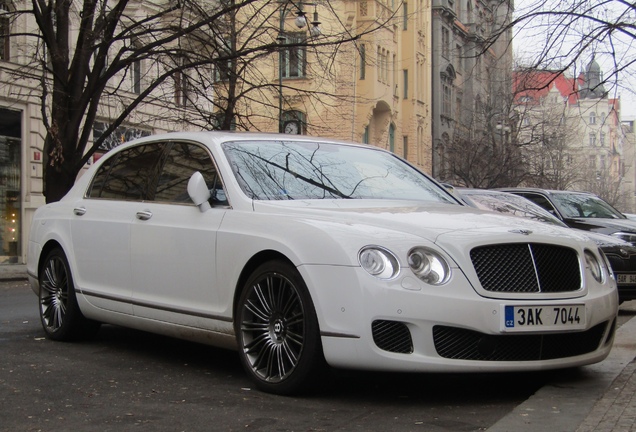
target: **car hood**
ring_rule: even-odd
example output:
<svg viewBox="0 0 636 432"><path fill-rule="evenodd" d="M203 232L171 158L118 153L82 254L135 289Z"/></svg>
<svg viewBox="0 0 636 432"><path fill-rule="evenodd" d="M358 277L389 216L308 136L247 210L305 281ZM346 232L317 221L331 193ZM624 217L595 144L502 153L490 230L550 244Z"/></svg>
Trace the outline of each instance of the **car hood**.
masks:
<svg viewBox="0 0 636 432"><path fill-rule="evenodd" d="M398 231L410 235L415 235L436 243L442 235L451 242L461 238L464 244L472 234L483 240L485 232L495 238L498 233L510 237L510 233L517 233L526 230L538 235L544 235L550 238L561 236L580 241L585 240L585 236L569 229L487 211L483 211L466 206L451 204L428 203L405 201L371 200L309 200L305 201L278 201L274 202L258 201L254 203L254 211L269 213L283 213L285 217L303 218L306 222L314 224L321 221L352 226L362 225L380 228L378 233L387 231L394 232Z"/></svg>
<svg viewBox="0 0 636 432"><path fill-rule="evenodd" d="M620 231L636 233L636 221L632 221L625 219L595 218L569 218L564 220L567 225L573 228L598 232L609 234Z"/></svg>

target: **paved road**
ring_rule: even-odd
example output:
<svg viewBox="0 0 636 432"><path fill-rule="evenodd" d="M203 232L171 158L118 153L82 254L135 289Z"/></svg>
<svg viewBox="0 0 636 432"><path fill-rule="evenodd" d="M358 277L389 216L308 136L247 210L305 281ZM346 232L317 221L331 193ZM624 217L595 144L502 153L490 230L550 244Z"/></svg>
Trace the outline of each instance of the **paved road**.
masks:
<svg viewBox="0 0 636 432"><path fill-rule="evenodd" d="M316 393L302 398L273 396L255 391L239 366L235 353L113 326L103 326L96 341L72 344L51 342L43 337L36 311L36 299L24 282L2 282L0 286L0 431L218 431L388 431L482 431L492 427L508 430L503 420L516 418L515 409L524 406L534 393L566 379L569 383L600 384L605 373L584 368L558 372L518 374L416 375L334 372ZM630 312L621 316L623 321L631 317Z"/></svg>

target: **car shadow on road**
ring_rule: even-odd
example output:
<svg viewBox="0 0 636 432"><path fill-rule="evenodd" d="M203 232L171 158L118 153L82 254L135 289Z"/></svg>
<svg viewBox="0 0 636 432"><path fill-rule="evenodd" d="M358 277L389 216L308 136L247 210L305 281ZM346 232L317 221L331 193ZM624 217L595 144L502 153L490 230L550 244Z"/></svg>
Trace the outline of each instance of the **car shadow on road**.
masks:
<svg viewBox="0 0 636 432"><path fill-rule="evenodd" d="M443 404L457 403L458 397L467 402L483 403L489 401L496 403L504 402L513 404L524 400L560 372L498 373L397 373L341 370L327 367L316 386L298 397L318 400L326 398L330 399L366 401L380 404L400 402L406 404L412 403ZM118 362L125 356L127 367L138 365L155 368L160 373L178 374L193 383L200 379L203 374L210 384L225 386L229 389L253 390L253 386L241 366L236 352L144 332L104 324L96 339L82 343L86 349L100 353L100 362ZM568 373L576 374L577 368Z"/></svg>

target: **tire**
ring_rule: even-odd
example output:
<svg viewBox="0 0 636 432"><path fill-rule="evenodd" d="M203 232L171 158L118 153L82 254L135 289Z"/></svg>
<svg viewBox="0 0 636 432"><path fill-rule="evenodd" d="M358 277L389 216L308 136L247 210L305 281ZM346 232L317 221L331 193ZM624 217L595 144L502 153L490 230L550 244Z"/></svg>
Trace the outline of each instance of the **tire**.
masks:
<svg viewBox="0 0 636 432"><path fill-rule="evenodd" d="M67 258L60 248L56 248L49 253L43 263L39 273L39 309L41 322L46 335L50 339L58 341L69 341L87 338L93 336L99 328L100 323L85 318L80 310L77 300L72 276Z"/></svg>
<svg viewBox="0 0 636 432"><path fill-rule="evenodd" d="M323 367L324 363L318 323L313 303L306 286L297 270L290 264L280 261L272 261L261 265L252 274L243 287L237 307L235 326L241 363L259 389L266 392L287 395L311 389Z"/></svg>

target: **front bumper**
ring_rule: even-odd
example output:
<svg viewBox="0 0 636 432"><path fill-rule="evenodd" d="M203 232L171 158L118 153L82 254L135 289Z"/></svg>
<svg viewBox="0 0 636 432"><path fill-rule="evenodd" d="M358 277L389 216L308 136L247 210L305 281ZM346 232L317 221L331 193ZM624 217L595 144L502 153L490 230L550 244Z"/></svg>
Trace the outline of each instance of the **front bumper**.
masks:
<svg viewBox="0 0 636 432"><path fill-rule="evenodd" d="M530 299L519 300L486 298L478 295L461 271L456 268L449 283L440 287L427 286L407 273L392 281L380 281L370 276L360 268L321 266L301 266L300 270L308 284L318 314L325 357L329 364L336 367L377 370L435 372L506 371L537 370L577 366L599 362L609 354L612 344L618 305L618 299L614 283L591 287L585 295L568 299L548 298L535 295ZM546 306L566 306L575 303L585 306L585 329L573 331L541 331L525 333L506 333L503 323L502 311L505 305Z"/></svg>

